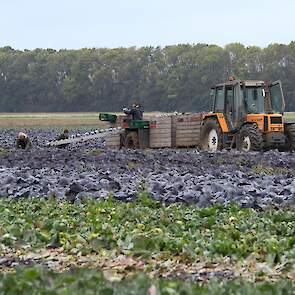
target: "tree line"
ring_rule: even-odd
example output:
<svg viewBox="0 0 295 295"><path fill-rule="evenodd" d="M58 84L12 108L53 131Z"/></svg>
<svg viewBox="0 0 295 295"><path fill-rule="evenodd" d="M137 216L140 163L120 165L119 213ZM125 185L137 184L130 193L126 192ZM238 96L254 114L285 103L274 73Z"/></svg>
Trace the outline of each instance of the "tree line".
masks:
<svg viewBox="0 0 295 295"><path fill-rule="evenodd" d="M39 49L19 51L8 46L0 48L0 112L41 112L74 111L119 111L125 106L129 105L134 101L139 101L146 111L205 111L210 109L212 102L209 95L210 87L217 83L224 82L230 75L234 75L240 79L282 80L285 96L287 110L295 112L295 41L288 45L272 44L265 48L253 46L247 47L238 43L229 44L223 48L215 45L200 44L168 46L164 47L118 48L113 49L101 48L70 50Z"/></svg>

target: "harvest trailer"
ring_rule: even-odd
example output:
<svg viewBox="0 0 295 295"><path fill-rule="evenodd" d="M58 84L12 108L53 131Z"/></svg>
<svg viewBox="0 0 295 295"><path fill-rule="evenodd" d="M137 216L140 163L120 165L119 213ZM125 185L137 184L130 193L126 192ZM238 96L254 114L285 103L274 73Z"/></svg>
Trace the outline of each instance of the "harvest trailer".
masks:
<svg viewBox="0 0 295 295"><path fill-rule="evenodd" d="M245 151L270 149L295 150L295 124L285 122L284 117L285 103L280 80L270 84L265 81L252 80L244 81L234 79L212 87L211 94L213 101L212 111L207 113L196 113L147 118L143 121L133 121L126 117L106 114L100 114L100 120L109 122L113 126L122 128L122 132L106 136L106 145L110 147L142 148L147 147L153 148L170 147L193 147L197 146L204 150L213 151L224 148L230 149L235 148Z"/></svg>

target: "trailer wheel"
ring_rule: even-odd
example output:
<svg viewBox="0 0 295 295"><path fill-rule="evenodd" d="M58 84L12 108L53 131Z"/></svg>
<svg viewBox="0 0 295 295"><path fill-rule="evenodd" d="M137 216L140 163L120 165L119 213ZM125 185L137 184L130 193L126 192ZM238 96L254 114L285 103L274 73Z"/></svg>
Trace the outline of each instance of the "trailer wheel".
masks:
<svg viewBox="0 0 295 295"><path fill-rule="evenodd" d="M136 131L132 131L128 133L127 134L125 138L124 144L125 148L134 149L139 148L139 142L138 133Z"/></svg>
<svg viewBox="0 0 295 295"><path fill-rule="evenodd" d="M247 124L242 127L238 135L238 139L237 146L238 150L245 151L245 152L254 151L258 151L262 149L263 139L262 132L261 132L256 124Z"/></svg>
<svg viewBox="0 0 295 295"><path fill-rule="evenodd" d="M217 151L217 150L222 148L222 133L221 129L217 120L213 119L207 119L204 124L201 131L201 146L202 150L213 152Z"/></svg>
<svg viewBox="0 0 295 295"><path fill-rule="evenodd" d="M287 141L287 150L292 151L294 151L295 149L295 124L286 124L285 127L285 133Z"/></svg>

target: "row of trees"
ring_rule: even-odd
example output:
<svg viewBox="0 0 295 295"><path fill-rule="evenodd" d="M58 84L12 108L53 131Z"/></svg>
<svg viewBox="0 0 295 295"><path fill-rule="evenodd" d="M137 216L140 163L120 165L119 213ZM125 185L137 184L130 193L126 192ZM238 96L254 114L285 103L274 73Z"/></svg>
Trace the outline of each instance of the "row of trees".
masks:
<svg viewBox="0 0 295 295"><path fill-rule="evenodd" d="M218 46L203 44L160 47L124 48L109 49L103 48L96 49L63 50L41 49L20 51L7 47L0 48L0 111L5 112L96 111L118 111L135 100L142 103L146 111L201 111L208 110L212 103L209 96L209 90L212 85L226 80L228 76L233 74L242 79L282 80L287 104L287 110L295 110L295 41L288 45L274 44L262 49L254 46L246 47L239 43L229 44L223 48Z"/></svg>

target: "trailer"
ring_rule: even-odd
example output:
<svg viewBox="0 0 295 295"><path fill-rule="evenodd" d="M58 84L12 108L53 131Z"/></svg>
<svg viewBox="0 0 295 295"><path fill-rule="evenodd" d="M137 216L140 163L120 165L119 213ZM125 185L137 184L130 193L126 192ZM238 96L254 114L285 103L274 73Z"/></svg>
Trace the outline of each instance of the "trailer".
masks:
<svg viewBox="0 0 295 295"><path fill-rule="evenodd" d="M202 115L201 113L185 113L187 114L169 115L147 116L141 121L133 121L124 116L117 116L115 123L113 122L114 126L123 130L120 134L111 134L106 136L105 141L107 147L114 148L124 147L127 148L166 148L189 147L197 147L200 143ZM107 121L108 116L104 114L99 117L104 119L102 121Z"/></svg>

